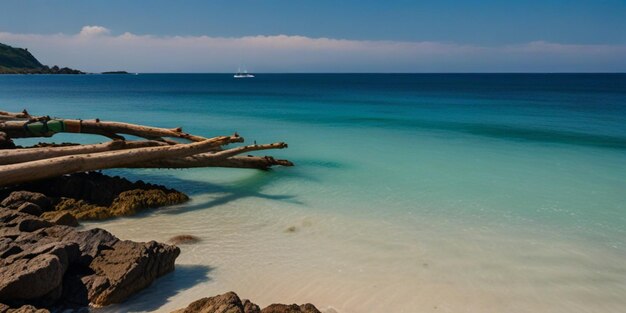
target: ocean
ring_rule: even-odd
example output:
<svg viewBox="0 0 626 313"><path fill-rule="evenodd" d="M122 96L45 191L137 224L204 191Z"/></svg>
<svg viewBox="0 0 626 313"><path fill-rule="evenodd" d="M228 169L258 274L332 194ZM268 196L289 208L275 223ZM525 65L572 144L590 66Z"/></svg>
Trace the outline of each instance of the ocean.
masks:
<svg viewBox="0 0 626 313"><path fill-rule="evenodd" d="M232 290L258 304L311 302L326 312L622 312L626 306L626 114L626 74L260 74L254 79L233 79L231 74L141 74L137 75L0 75L0 110L17 111L27 108L31 114L87 119L96 118L167 127L182 126L185 131L205 136L240 134L250 143L288 142L289 149L259 153L292 160L297 166L263 171L238 169L112 170L107 173L166 185L190 194L192 200L187 204L144 212L139 216L84 223L84 228L103 227L122 239L167 241L172 235L189 234L202 238L200 243L182 246L176 270L123 304L97 310L103 312L152 311L167 312L185 306L194 300ZM104 138L64 134L46 141L98 142ZM18 140L26 145L39 140Z"/></svg>

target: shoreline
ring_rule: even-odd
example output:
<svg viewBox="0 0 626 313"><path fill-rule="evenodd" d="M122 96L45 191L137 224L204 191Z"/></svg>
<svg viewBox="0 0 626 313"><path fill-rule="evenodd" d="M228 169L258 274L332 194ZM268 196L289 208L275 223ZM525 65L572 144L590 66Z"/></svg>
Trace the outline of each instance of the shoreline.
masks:
<svg viewBox="0 0 626 313"><path fill-rule="evenodd" d="M0 312L9 312L18 309L22 312L41 312L92 307L104 307L117 303L122 303L130 296L150 286L155 280L175 270L174 263L181 251L177 246L158 243L154 241L143 243L119 239L101 228L77 228L79 220L108 219L124 216L131 216L142 210L156 208L187 201L188 197L180 192L157 185L146 184L141 181L133 183L119 177L112 177L97 173L79 173L45 181L0 189L0 198L4 199L0 205L0 260L2 276L0 280ZM235 293L231 293L199 300L175 312L194 312L199 308L225 304L234 308L240 308L242 313L274 313L287 312L320 313L312 304L293 306L274 304L263 309L247 300L241 302ZM185 235L170 238L180 244L193 244L196 238ZM153 190L161 192L160 198L155 198ZM166 196L164 190L177 197ZM29 294L25 288L35 288ZM33 235L38 238L32 245ZM127 193L133 193L132 198L128 198ZM106 202L114 204L105 208ZM86 288L84 292L77 291Z"/></svg>
<svg viewBox="0 0 626 313"><path fill-rule="evenodd" d="M411 307L426 312L435 312L434 307L456 310L468 307L477 312L501 312L509 302L508 312L545 311L555 307L542 301L533 292L535 286L543 281L568 277L579 280L594 276L593 269L613 267L620 257L588 242L572 243L568 235L538 230L535 235L529 236L521 225L509 228L461 229L470 225L457 222L452 224L430 218L412 225L416 232L404 233L411 225L394 223L377 219L359 218L329 214L314 214L305 208L293 211L293 206L276 207L274 202L251 199L204 210L193 209L206 200L192 197L192 201L181 208L167 208L141 218L123 218L104 223L105 227L123 238L167 238L174 234L176 228L167 225L185 222L189 232L201 239L200 244L181 246L183 252L179 260L187 273L198 271L206 279L193 288L185 284L193 278L181 274L175 279L166 279L155 289L142 294L126 305L102 312L122 312L151 305L166 297L168 302L159 303L163 312L179 307L209 291L216 294L233 289L243 296L253 299L264 305L283 299L288 302L312 302L321 310L331 308L338 312L379 312L387 310L412 312ZM569 301L567 290L555 292L548 289L544 291L557 303L570 302L573 309L579 301ZM599 306L609 311L619 306L620 300L607 301ZM200 264L211 265L208 274L194 266ZM604 292L605 297L615 297L619 288ZM299 227L295 233L284 232L291 224ZM176 285L180 292L170 293L164 290ZM152 225L160 231L142 231L148 225ZM522 299L534 299L533 305L524 305ZM606 256L606 261L595 260L593 256ZM590 282L589 288L603 288L596 283ZM588 297L596 299L595 293L589 292Z"/></svg>

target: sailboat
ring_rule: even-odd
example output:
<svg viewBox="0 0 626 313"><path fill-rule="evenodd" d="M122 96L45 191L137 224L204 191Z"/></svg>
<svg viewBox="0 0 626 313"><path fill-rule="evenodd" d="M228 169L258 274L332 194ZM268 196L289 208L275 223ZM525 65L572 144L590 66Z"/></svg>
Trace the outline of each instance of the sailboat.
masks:
<svg viewBox="0 0 626 313"><path fill-rule="evenodd" d="M236 78L251 78L256 77L252 74L248 73L246 69L244 67L244 71L242 73L241 68L239 68L237 72L233 77Z"/></svg>

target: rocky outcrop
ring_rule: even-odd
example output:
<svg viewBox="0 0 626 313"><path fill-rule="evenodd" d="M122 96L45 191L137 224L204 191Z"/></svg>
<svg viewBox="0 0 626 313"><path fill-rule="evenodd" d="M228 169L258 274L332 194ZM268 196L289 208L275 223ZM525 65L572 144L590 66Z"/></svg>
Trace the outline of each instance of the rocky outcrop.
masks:
<svg viewBox="0 0 626 313"><path fill-rule="evenodd" d="M315 306L309 303L302 305L298 305L294 304L290 305L280 304L273 304L261 310L257 305L247 300L242 301L234 292L229 292L224 294L212 297L205 298L192 302L188 307L171 312L174 313L321 313Z"/></svg>
<svg viewBox="0 0 626 313"><path fill-rule="evenodd" d="M0 302L17 309L23 305L32 305L38 308L63 307L79 307L88 305L101 306L124 301L127 297L148 286L157 278L174 270L174 261L181 251L177 247L154 242L141 243L121 240L102 229L79 231L72 227L54 224L41 218L9 208L0 208ZM17 197L9 197L13 200L5 202L17 206Z"/></svg>
<svg viewBox="0 0 626 313"><path fill-rule="evenodd" d="M163 186L146 183L142 181L132 182L120 177L113 177L95 172L89 172L63 176L38 182L20 185L4 191L7 203L2 206L13 208L25 202L29 202L39 205L42 212L54 211L72 214L77 219L91 220L133 215L142 210L146 209L178 204L188 201L188 196L180 192ZM24 190L39 194L49 202L45 203L37 203L38 199L32 199L25 196ZM43 214L46 220L58 214ZM20 191L16 194L6 195L11 191Z"/></svg>
<svg viewBox="0 0 626 313"><path fill-rule="evenodd" d="M183 202L187 200L187 196L177 191L139 181L134 183L120 177L111 177L97 173L82 173L0 190L0 246L0 313L45 313L50 311L83 310L89 305L97 307L122 302L135 293L147 287L157 278L174 270L175 260L180 253L180 248L155 242L140 243L120 240L103 229L80 231L73 227L78 225L76 217L83 219L94 219L133 214L141 209ZM201 299L175 312L238 313L320 313L312 304L296 305L273 304L263 309L248 300L241 300L233 291L219 296ZM198 242L200 238L190 235L180 235L170 238L170 243L187 244Z"/></svg>

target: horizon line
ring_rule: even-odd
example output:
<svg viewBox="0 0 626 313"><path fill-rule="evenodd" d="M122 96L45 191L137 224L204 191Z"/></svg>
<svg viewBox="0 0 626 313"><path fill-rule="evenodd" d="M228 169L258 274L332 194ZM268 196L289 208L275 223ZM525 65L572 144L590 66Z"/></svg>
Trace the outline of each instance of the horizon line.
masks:
<svg viewBox="0 0 626 313"><path fill-rule="evenodd" d="M559 71L557 72L256 72L250 73L257 75L270 75L301 74L310 74L317 75L315 74L350 75L369 75L373 74L378 75L400 75L404 74L413 75L418 75L422 74L426 75L433 74L441 75L452 74L626 74L626 72L573 72ZM129 74L217 74L232 75L234 72L126 72ZM101 74L109 71L104 71L102 72L84 72L88 75L127 75L125 74ZM30 75L28 74L12 74L15 75ZM50 74L54 76L59 74Z"/></svg>

